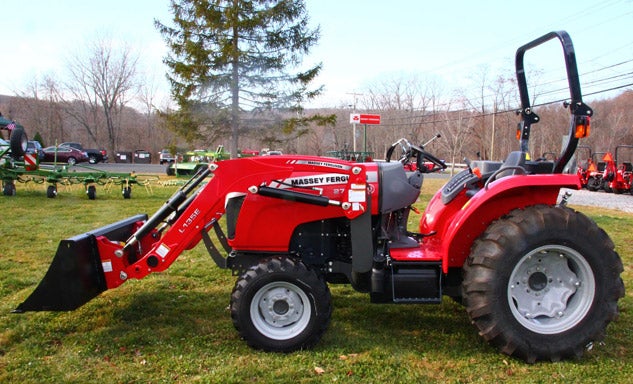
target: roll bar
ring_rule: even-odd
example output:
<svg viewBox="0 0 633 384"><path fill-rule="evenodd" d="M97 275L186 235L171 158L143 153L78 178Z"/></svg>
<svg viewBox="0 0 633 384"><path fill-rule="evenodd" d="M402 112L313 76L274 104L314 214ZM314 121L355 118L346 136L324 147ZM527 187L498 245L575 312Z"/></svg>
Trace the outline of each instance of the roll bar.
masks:
<svg viewBox="0 0 633 384"><path fill-rule="evenodd" d="M590 117L593 113L592 109L582 101L582 96L574 48L570 36L564 31L555 31L544 35L518 48L515 59L516 73L521 103L520 113L523 120L519 123L520 137L520 150L527 153L531 124L539 123L539 117L534 112L530 102L524 64L524 56L526 52L550 40L557 38L561 43L564 55L571 100L568 105L572 116L570 125L569 140L563 149L553 169L553 173L561 173L574 154L579 140L576 133L578 124L584 124L588 127Z"/></svg>

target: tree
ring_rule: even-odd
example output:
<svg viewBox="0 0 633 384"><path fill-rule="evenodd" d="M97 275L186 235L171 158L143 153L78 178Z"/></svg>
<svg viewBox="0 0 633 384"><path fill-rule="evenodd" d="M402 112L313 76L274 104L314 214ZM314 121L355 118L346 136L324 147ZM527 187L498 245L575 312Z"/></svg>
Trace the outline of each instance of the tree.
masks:
<svg viewBox="0 0 633 384"><path fill-rule="evenodd" d="M89 48L87 56L75 55L70 61L68 66L70 74L67 90L73 101L65 100L66 112L80 124L95 143L99 143L100 139L99 128L104 125L106 129L106 136L110 150L116 150L121 129L120 118L125 107L129 102L132 94L136 87L136 76L138 57L129 47L125 46L118 51L112 42L106 39L96 39Z"/></svg>
<svg viewBox="0 0 633 384"><path fill-rule="evenodd" d="M462 97L457 99L457 107L455 111L451 111L451 104L446 105L446 107L441 118L444 127L440 129L442 135L442 139L438 141L438 145L442 148L443 152L447 157L449 162L452 164L451 169L451 174L454 174L454 163L462 161L464 157L471 157L464 151L471 140L469 140L469 136L473 129L474 123L473 113L467 110L468 100Z"/></svg>
<svg viewBox="0 0 633 384"><path fill-rule="evenodd" d="M433 115L442 90L434 77L423 77L412 75L404 75L404 77L394 77L370 85L364 92L365 97L361 98L361 104L365 109L375 112L379 112L385 122L381 124L386 129L382 129L377 132L376 139L385 146L403 137L419 145L436 133L434 123L435 119ZM374 152L387 149L375 147Z"/></svg>
<svg viewBox="0 0 633 384"><path fill-rule="evenodd" d="M20 120L22 124L30 129L38 129L39 139L33 138L44 144L42 137L48 137L51 143L54 143L56 139L62 139L64 135L64 131L63 110L59 103L59 85L52 75L45 75L43 79L35 77L28 83L24 92L15 92L19 95L16 100L19 109L23 111L24 115ZM35 132L30 131L29 137Z"/></svg>
<svg viewBox="0 0 633 384"><path fill-rule="evenodd" d="M170 5L173 16L173 27L155 20L155 25L164 37L170 51L164 61L169 69L168 77L171 87L171 92L180 109L176 120L181 119L176 128L189 139L230 132L231 139L230 152L236 158L241 127L240 116L244 110L271 110L275 108L284 108L301 111L301 102L320 94L320 88L309 89L310 82L317 76L321 68L321 63L304 70L299 70L302 57L318 41L319 29L309 29L304 0L172 0Z"/></svg>

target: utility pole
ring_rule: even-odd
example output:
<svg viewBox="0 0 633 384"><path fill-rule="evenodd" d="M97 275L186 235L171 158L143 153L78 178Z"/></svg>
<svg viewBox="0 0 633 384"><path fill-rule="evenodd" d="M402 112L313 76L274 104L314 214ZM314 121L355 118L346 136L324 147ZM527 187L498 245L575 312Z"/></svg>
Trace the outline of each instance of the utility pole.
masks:
<svg viewBox="0 0 633 384"><path fill-rule="evenodd" d="M356 114L356 110L357 96L361 96L364 94L360 93L353 92L351 93L346 93L353 96L352 114ZM356 152L356 122L352 123L353 127L353 152Z"/></svg>
<svg viewBox="0 0 633 384"><path fill-rule="evenodd" d="M495 120L497 112L497 101L495 100L493 109L492 120L492 132L491 143L490 156L490 160L495 160L494 156L495 136Z"/></svg>

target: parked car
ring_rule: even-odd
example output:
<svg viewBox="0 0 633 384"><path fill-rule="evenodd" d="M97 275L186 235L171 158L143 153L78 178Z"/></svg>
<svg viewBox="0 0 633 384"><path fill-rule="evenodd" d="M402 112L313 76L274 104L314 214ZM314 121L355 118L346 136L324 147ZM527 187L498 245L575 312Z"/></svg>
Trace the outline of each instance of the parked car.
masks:
<svg viewBox="0 0 633 384"><path fill-rule="evenodd" d="M269 148L265 148L260 151L260 155L262 156L277 155L281 155L283 154L282 151L276 150L270 150Z"/></svg>
<svg viewBox="0 0 633 384"><path fill-rule="evenodd" d="M90 164L95 164L101 162L105 162L108 160L107 151L104 149L89 149L83 148L82 144L77 142L65 142L58 145L61 146L71 147L79 150L85 152L88 156L88 160Z"/></svg>
<svg viewBox="0 0 633 384"><path fill-rule="evenodd" d="M162 165L166 163L173 163L175 160L175 158L168 149L162 149L159 153L159 163Z"/></svg>
<svg viewBox="0 0 633 384"><path fill-rule="evenodd" d="M0 139L0 155L3 155L5 151L8 151L10 146L9 142L1 138Z"/></svg>
<svg viewBox="0 0 633 384"><path fill-rule="evenodd" d="M30 140L27 142L27 146L26 153L29 154L37 154L40 161L44 160L44 153L43 148L39 141L34 140Z"/></svg>
<svg viewBox="0 0 633 384"><path fill-rule="evenodd" d="M255 150L246 149L244 150L238 150L238 157L250 157L257 156L261 153L259 151Z"/></svg>
<svg viewBox="0 0 633 384"><path fill-rule="evenodd" d="M135 164L150 164L152 159L151 153L146 150L136 149L133 154L134 158L133 160Z"/></svg>
<svg viewBox="0 0 633 384"><path fill-rule="evenodd" d="M52 162L56 160L58 162L65 162L71 165L78 163L84 162L88 162L89 160L88 154L75 148L66 146L52 146L43 149L44 155L43 162Z"/></svg>

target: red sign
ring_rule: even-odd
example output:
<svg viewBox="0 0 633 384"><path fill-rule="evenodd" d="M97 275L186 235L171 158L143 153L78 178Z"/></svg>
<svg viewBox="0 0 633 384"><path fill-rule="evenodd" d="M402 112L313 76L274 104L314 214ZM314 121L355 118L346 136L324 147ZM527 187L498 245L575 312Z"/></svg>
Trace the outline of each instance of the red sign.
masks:
<svg viewBox="0 0 633 384"><path fill-rule="evenodd" d="M351 114L350 117L350 123L354 124L355 123L359 124L378 125L380 124L380 115L378 114Z"/></svg>

